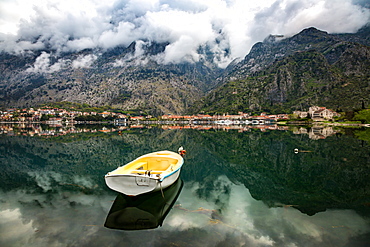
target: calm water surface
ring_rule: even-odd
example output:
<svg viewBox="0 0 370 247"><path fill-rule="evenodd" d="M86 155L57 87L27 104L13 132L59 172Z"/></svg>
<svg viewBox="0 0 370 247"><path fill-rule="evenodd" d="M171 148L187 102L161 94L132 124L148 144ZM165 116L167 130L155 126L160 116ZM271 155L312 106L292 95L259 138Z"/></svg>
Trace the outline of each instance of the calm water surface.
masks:
<svg viewBox="0 0 370 247"><path fill-rule="evenodd" d="M323 139L315 140L304 134L295 134L291 131L266 131L252 130L244 132L233 130L228 131L170 130L152 128L109 133L71 133L59 136L11 136L4 134L0 136L0 162L1 166L0 201L0 246L303 246L370 246L370 147L368 142L355 138L356 131L343 131ZM181 174L182 186L170 207L161 227L148 230L131 231L111 229L104 226L105 221L118 194L105 186L104 174L142 154L159 150L175 150L182 145L186 148L187 154ZM149 202L155 204L159 198Z"/></svg>

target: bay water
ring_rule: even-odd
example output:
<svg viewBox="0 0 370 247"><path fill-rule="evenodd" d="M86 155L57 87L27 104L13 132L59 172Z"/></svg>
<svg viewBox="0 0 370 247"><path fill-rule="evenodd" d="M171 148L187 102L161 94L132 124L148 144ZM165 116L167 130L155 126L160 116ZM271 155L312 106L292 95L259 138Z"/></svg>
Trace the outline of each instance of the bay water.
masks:
<svg viewBox="0 0 370 247"><path fill-rule="evenodd" d="M118 129L107 127L80 129L38 129L34 127L26 129L4 127L0 139L0 246L211 246L370 246L370 148L367 129L342 129L328 131L299 128L261 129L167 128L155 126ZM177 150L181 145L188 151L180 175L183 185L175 198L163 220L162 225L154 229L124 230L107 228L104 224L118 193L105 186L104 174L146 153L161 150Z"/></svg>

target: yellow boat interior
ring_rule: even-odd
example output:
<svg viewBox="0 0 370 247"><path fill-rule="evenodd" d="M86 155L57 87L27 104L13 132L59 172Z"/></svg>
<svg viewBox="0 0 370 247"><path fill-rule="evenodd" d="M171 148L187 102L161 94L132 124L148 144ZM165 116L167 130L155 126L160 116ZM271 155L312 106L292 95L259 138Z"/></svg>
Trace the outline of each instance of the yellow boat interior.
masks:
<svg viewBox="0 0 370 247"><path fill-rule="evenodd" d="M159 175L165 172L171 172L177 169L177 167L179 164L179 160L174 158L168 157L160 157L146 157L140 158L131 162L124 166L120 167L113 171L108 174L111 175L135 174L155 176L159 177Z"/></svg>

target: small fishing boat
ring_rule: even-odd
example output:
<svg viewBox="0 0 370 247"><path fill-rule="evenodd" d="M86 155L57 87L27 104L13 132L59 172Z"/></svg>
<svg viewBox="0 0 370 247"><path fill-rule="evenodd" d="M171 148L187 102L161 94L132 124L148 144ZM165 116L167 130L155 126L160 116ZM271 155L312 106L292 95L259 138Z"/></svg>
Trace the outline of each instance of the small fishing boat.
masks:
<svg viewBox="0 0 370 247"><path fill-rule="evenodd" d="M180 154L170 151L159 151L143 155L123 166L119 167L105 175L105 181L108 187L123 194L131 196L136 196L142 194L162 190L173 184L178 179L183 162L183 156L185 152L181 146L179 152Z"/></svg>
<svg viewBox="0 0 370 247"><path fill-rule="evenodd" d="M106 218L104 226L111 229L128 230L139 230L156 228L162 225L166 217L173 207L176 201L179 196L183 186L183 182L180 177L176 182L164 190L146 194L140 195L134 197L125 195L121 193L118 194Z"/></svg>

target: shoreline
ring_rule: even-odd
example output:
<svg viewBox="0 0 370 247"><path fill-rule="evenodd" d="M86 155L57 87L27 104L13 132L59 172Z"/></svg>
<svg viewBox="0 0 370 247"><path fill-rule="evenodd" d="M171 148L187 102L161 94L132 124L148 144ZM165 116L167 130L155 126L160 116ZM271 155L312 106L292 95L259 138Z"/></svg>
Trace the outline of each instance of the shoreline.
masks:
<svg viewBox="0 0 370 247"><path fill-rule="evenodd" d="M213 121L200 121L196 122L192 121L180 121L160 120L156 120L152 121L148 120L143 121L138 120L134 121L126 121L125 123L128 125L132 124L157 125L175 124L186 125L207 125L212 124L222 126L233 126L237 125L237 126L241 125L252 126L257 124L218 124ZM354 123L346 123L334 122L330 123L326 122L308 122L292 121L290 122L284 121L279 122L259 124L257 125L273 125L271 124L294 126L294 125L299 126L325 126L344 127L348 126L349 127L370 127L370 124ZM0 121L0 124L36 124L57 125L68 126L68 125L91 124L111 124L116 125L116 121L77 121L69 122L35 121Z"/></svg>

